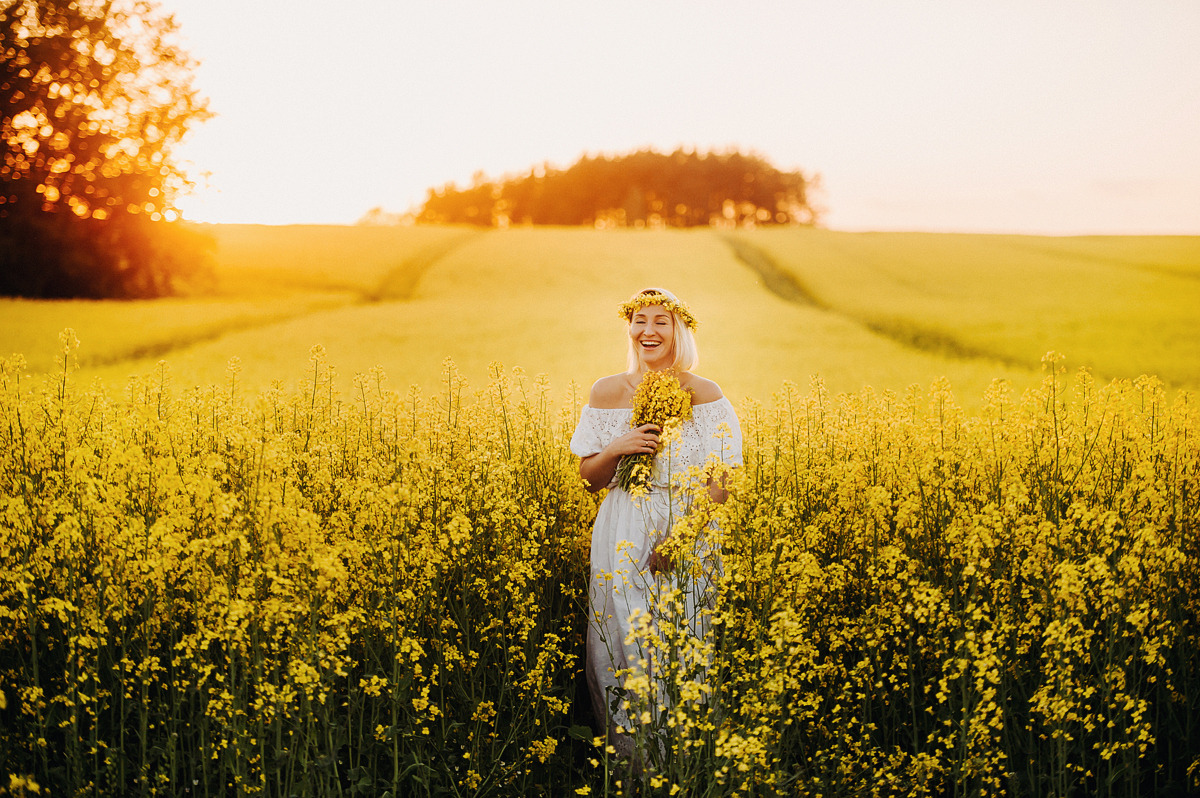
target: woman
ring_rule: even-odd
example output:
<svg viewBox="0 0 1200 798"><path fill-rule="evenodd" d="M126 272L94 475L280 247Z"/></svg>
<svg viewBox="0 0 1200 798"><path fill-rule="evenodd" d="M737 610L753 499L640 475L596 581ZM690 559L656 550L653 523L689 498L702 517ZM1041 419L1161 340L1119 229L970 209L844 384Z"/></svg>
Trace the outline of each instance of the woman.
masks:
<svg viewBox="0 0 1200 798"><path fill-rule="evenodd" d="M590 491L608 490L595 520L591 546L590 618L587 647L587 678L597 718L607 718L609 734L625 755L631 752L631 743L622 733L633 729L622 695L622 670L638 673L647 657L638 640L628 635L639 619L654 619L653 594L673 577L673 562L663 546L675 525L689 511L689 494L670 476L692 473L720 474L721 468L741 464L741 432L735 412L717 384L692 373L699 358L693 333L696 323L689 310L668 290L647 287L621 306L621 315L628 323L628 371L602 378L594 384L571 442L571 451L581 458L580 473ZM675 440L660 441L661 428L651 423L631 429L633 399L641 378L650 371L671 370L691 397L691 418L684 421ZM655 455L654 477L646 495L635 497L617 485L616 474L621 457L640 454ZM687 569L693 619L705 614L693 611L707 600L708 580L702 570ZM707 478L709 496L720 503L726 498L723 476ZM707 555L710 576L716 557ZM692 632L703 637L703 627ZM692 553L705 560L704 552Z"/></svg>

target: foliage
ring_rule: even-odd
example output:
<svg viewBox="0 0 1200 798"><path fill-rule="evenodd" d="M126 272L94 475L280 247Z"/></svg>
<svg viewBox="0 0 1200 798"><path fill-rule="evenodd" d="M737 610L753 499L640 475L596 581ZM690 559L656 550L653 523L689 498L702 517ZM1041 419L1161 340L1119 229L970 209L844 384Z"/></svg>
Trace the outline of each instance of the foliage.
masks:
<svg viewBox="0 0 1200 798"><path fill-rule="evenodd" d="M722 599L711 615L719 634L703 642L689 637L677 595L667 595L642 646L669 664L671 701L642 691L656 779L664 792L673 784L712 784L705 794L888 795L1162 795L1193 791L1200 746L1193 719L1199 688L1197 595L1200 588L1197 412L1189 396L1168 407L1156 379L1097 386L1086 371L1069 384L1051 353L1041 388L1015 400L1003 383L994 384L978 417L963 415L944 381L921 393L830 397L818 381L806 397L787 385L772 407L745 406L747 462L733 485L735 500L719 511L725 562ZM705 700L688 700L688 687L702 682Z"/></svg>
<svg viewBox="0 0 1200 798"><path fill-rule="evenodd" d="M239 396L235 363L226 385L174 395L166 371L132 384L124 401L72 391L67 366L39 400L22 400L18 370L4 365L5 444L18 446L4 462L4 558L3 605L0 685L13 700L4 719L0 759L58 793L93 789L107 794L224 792L227 787L278 795L418 791L440 794L466 788L477 794L553 792L565 752L553 753L569 705L580 614L573 611L586 558L585 518L594 510L561 439L563 420L550 411L543 387L497 373L491 393L472 404L452 371L440 402L382 391L383 374L364 375L347 403L331 392L331 370L317 350L303 394L269 392L245 401ZM63 353L69 362L74 342L67 334Z"/></svg>
<svg viewBox="0 0 1200 798"><path fill-rule="evenodd" d="M745 456L726 505L703 506L676 530L681 546L711 534L702 521L716 518L725 564L707 638L691 638L669 590L640 640L669 676L664 689L633 679L628 688L647 702L640 772L617 760L590 733L580 686L588 540L596 500L583 489L567 444L581 399L571 396L556 409L545 383L493 368L488 388L473 395L449 365L438 397L389 392L379 370L356 377L352 395L340 396L319 347L302 389L245 395L233 363L224 384L176 392L164 365L117 397L75 386L70 362L78 342L64 333L61 372L32 391L19 360L4 362L0 383L0 757L12 785L31 779L53 794L467 794L672 794L919 795L923 794L1131 795L1185 792L1200 758L1200 671L1197 411L1186 393L1170 404L1155 379L1096 386L1085 371L1069 383L1051 356L1041 388L1018 398L997 382L977 416L962 413L944 382L924 392L830 396L819 382L804 396L787 384L770 405L742 404Z"/></svg>
<svg viewBox="0 0 1200 798"><path fill-rule="evenodd" d="M491 181L479 174L471 187L459 188L452 184L430 192L416 219L423 222L453 222L487 226L505 226L509 224L580 225L603 227L644 227L747 226L789 224L816 224L818 216L809 196L818 179L799 172L782 172L757 155L738 152L702 153L680 149L668 155L648 149L617 157L585 156L563 171L545 166L526 175Z"/></svg>
<svg viewBox="0 0 1200 798"><path fill-rule="evenodd" d="M209 115L191 84L192 62L178 44L175 22L146 0L102 2L88 0L5 0L0 5L0 135L4 156L0 168L0 293L52 297L157 296L177 292L186 284L203 284L208 276L209 241L205 236L176 222L175 199L189 182L171 157L174 148L192 125Z"/></svg>

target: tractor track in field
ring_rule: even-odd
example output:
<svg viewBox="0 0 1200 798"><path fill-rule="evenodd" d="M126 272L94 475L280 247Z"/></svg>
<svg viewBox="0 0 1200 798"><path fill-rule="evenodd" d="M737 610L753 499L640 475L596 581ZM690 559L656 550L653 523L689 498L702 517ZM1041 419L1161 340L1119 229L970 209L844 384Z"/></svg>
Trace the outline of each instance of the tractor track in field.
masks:
<svg viewBox="0 0 1200 798"><path fill-rule="evenodd" d="M411 300L422 277L435 265L466 243L482 233L478 231L465 231L460 235L421 249L388 271L374 286L350 290L345 301L332 300L317 303L299 310L224 322L197 329L188 334L175 339L147 343L119 352L80 359L80 367L103 367L150 358L161 357L219 339L227 334L266 328L326 312L359 306L391 302L403 302Z"/></svg>
<svg viewBox="0 0 1200 798"><path fill-rule="evenodd" d="M832 313L850 321L874 334L920 352L958 360L988 360L1019 369L1036 369L1037 365L1022 361L1005 354L968 344L940 330L919 325L908 320L877 318L848 312L830 304L805 285L795 274L783 267L766 251L732 234L722 234L722 238L737 260L754 272L766 289L787 302Z"/></svg>
<svg viewBox="0 0 1200 798"><path fill-rule="evenodd" d="M80 357L80 368L115 366L121 363L156 357L161 357L218 339L228 334L273 326L304 317L349 306L356 303L330 301L292 312L284 312L244 319L235 319L195 329L180 337L163 341L149 342L127 349L111 353Z"/></svg>
<svg viewBox="0 0 1200 798"><path fill-rule="evenodd" d="M1006 246L1019 251L1033 253L1066 261L1082 262L1088 264L1100 264L1130 271L1142 272L1152 275L1191 281L1200 280L1200 271L1187 271L1183 268L1161 263L1146 263L1119 257L1073 251L1044 246L1038 246L1020 241L1008 241Z"/></svg>
<svg viewBox="0 0 1200 798"><path fill-rule="evenodd" d="M412 298L420 281L430 268L467 243L484 234L484 231L467 230L447 240L421 249L384 275L374 288L361 292L362 303L372 303L386 301L404 301Z"/></svg>

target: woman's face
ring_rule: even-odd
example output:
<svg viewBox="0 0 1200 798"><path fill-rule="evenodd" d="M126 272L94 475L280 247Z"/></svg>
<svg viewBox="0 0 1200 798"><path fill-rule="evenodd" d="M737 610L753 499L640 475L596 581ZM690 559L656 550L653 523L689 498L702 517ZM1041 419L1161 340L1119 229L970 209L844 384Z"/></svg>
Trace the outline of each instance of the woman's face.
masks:
<svg viewBox="0 0 1200 798"><path fill-rule="evenodd" d="M669 311L658 305L651 305L636 309L631 319L629 334L642 364L651 370L661 370L671 365L674 359L673 334L674 330L672 317Z"/></svg>

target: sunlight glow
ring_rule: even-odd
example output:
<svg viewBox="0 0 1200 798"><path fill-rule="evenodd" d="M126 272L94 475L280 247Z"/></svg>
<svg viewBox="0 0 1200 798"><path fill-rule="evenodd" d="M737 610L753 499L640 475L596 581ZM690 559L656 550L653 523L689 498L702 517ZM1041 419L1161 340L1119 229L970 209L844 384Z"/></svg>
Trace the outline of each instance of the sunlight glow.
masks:
<svg viewBox="0 0 1200 798"><path fill-rule="evenodd" d="M352 14L367 21L354 43L355 59L313 58L329 45L322 5L306 0L289 5L285 33L273 4L235 5L233 0L163 0L181 24L187 48L202 61L196 80L217 115L179 148L199 185L178 203L187 217L206 221L353 223L373 208L399 214L423 203L427 189L453 181L464 186L478 170L492 176L536 170L542 162L565 168L585 153L738 147L760 151L782 170L800 169L822 175L827 222L832 228L1040 232L1200 232L1200 102L1200 3L1178 0L1149 4L1102 2L1084 7L1019 0L1002 6L894 4L880 0L759 6L734 16L714 1L691 5L684 24L673 7L617 2L602 17L546 0L502 4L400 4L376 0L352 0ZM493 79L497 63L506 63L502 91Z"/></svg>

